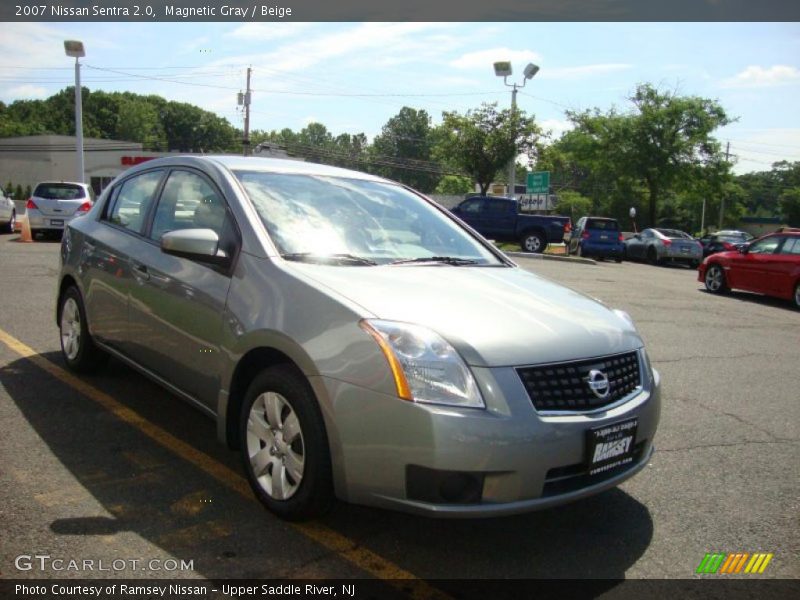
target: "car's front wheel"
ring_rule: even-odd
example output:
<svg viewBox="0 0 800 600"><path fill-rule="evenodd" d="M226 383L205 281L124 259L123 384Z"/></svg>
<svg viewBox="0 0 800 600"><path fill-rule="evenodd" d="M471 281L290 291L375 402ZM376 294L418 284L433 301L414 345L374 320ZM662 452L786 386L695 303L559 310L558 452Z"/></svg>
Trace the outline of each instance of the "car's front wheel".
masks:
<svg viewBox="0 0 800 600"><path fill-rule="evenodd" d="M717 264L713 264L708 267L705 276L704 283L707 290L712 293L724 293L728 291L727 285L724 272L721 266Z"/></svg>
<svg viewBox="0 0 800 600"><path fill-rule="evenodd" d="M523 235L520 242L521 248L524 252L541 253L545 250L547 243L541 234L537 233L528 233Z"/></svg>
<svg viewBox="0 0 800 600"><path fill-rule="evenodd" d="M307 381L296 368L284 364L265 369L251 383L245 397L240 418L240 435L244 468L250 485L262 503L281 518L294 521L315 518L330 509L334 498L330 455L325 427L317 401Z"/></svg>
<svg viewBox="0 0 800 600"><path fill-rule="evenodd" d="M108 358L107 354L96 346L89 332L84 305L79 290L74 286L69 286L61 296L59 310L59 323L62 354L68 367L77 372L92 372L102 366Z"/></svg>
<svg viewBox="0 0 800 600"><path fill-rule="evenodd" d="M793 299L795 308L800 309L800 282L798 282L795 287Z"/></svg>

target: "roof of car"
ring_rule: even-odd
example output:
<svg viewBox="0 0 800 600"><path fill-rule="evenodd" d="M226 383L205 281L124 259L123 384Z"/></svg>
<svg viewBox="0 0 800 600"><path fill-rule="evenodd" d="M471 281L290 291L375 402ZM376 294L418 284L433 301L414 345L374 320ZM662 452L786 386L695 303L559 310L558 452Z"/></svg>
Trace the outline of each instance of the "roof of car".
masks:
<svg viewBox="0 0 800 600"><path fill-rule="evenodd" d="M214 162L232 171L254 171L325 176L376 181L387 181L386 179L358 171L321 164L296 160L254 157L247 157L227 155L211 155L195 156L186 156L166 157L147 162L152 166L163 161L169 162L173 159L182 159L188 162Z"/></svg>

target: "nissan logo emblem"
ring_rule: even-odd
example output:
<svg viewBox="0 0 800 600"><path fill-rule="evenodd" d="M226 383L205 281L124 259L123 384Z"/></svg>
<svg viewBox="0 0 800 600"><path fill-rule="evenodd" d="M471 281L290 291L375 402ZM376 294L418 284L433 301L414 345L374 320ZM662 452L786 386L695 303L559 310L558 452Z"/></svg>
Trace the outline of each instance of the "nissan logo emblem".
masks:
<svg viewBox="0 0 800 600"><path fill-rule="evenodd" d="M593 368L589 373L585 380L589 388L598 399L606 399L610 392L610 384L608 378L604 372Z"/></svg>

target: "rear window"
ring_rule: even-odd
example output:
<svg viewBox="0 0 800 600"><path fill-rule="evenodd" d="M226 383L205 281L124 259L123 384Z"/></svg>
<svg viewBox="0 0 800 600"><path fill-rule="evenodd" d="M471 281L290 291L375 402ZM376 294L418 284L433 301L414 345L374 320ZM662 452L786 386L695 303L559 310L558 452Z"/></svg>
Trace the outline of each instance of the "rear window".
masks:
<svg viewBox="0 0 800 600"><path fill-rule="evenodd" d="M72 184L60 183L45 183L37 185L33 193L34 196L45 199L62 200L69 200L82 199L86 197L85 190L80 186Z"/></svg>
<svg viewBox="0 0 800 600"><path fill-rule="evenodd" d="M741 243L746 241L746 237L743 235L721 235L723 236L718 236L718 240L723 242L736 243Z"/></svg>
<svg viewBox="0 0 800 600"><path fill-rule="evenodd" d="M618 224L615 220L599 219L588 219L586 225L586 229L611 230L616 231L619 229Z"/></svg>

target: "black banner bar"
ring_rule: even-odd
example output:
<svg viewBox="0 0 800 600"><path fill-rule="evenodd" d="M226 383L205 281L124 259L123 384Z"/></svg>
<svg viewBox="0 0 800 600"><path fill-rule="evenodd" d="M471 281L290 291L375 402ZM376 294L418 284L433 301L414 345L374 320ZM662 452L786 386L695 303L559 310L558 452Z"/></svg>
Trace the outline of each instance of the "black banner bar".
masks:
<svg viewBox="0 0 800 600"><path fill-rule="evenodd" d="M149 22L209 21L218 22L271 22L294 21L306 22L421 21L448 22L560 22L570 21L619 22L710 22L739 21L764 22L800 20L800 2L783 0L600 0L391 0L230 0L222 2L195 0L5 0L0 5L0 21L31 22L119 22L126 21Z"/></svg>

